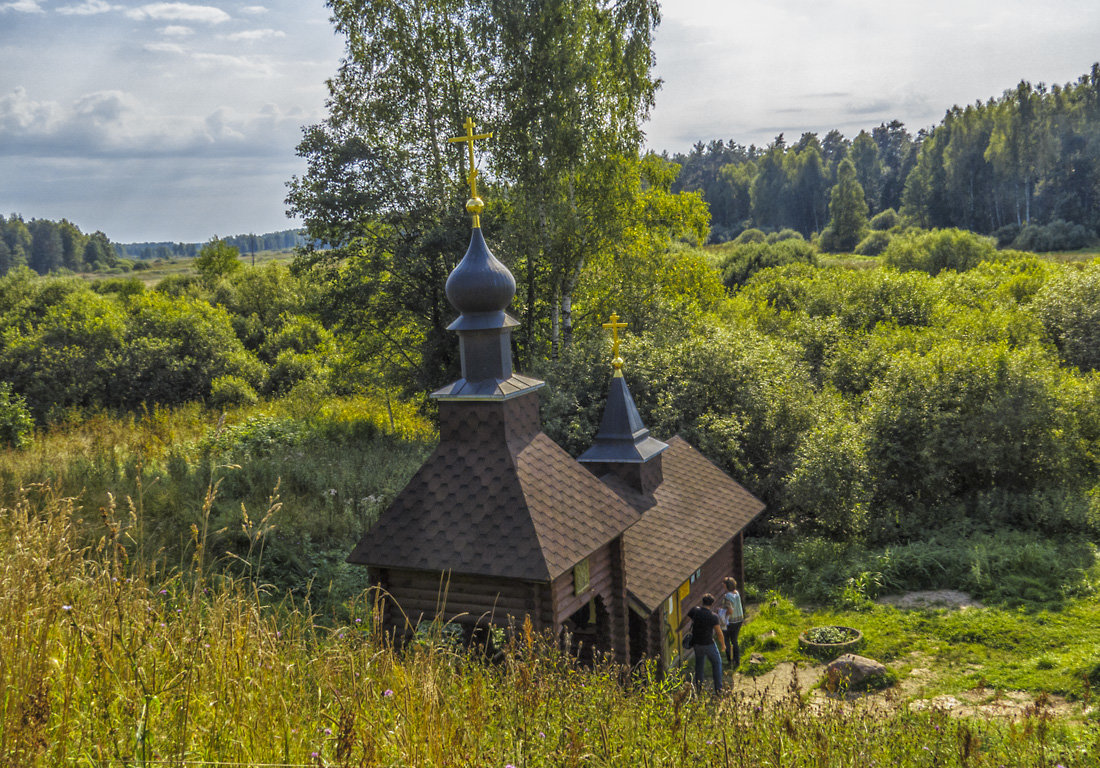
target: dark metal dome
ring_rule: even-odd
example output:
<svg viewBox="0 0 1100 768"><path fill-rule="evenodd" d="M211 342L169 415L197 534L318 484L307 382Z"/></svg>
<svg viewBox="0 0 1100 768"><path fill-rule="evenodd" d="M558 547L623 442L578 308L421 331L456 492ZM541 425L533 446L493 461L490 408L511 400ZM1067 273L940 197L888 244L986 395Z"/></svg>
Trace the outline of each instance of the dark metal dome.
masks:
<svg viewBox="0 0 1100 768"><path fill-rule="evenodd" d="M464 315L481 315L503 313L515 295L516 283L512 274L488 249L480 228L474 228L472 234L470 244L465 255L446 282L446 294L451 304Z"/></svg>

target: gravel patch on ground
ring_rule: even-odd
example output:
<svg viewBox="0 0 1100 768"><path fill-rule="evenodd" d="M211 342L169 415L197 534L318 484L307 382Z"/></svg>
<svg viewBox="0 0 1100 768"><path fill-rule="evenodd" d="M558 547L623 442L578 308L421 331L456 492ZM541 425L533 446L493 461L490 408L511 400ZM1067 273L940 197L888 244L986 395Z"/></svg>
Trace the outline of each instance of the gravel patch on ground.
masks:
<svg viewBox="0 0 1100 768"><path fill-rule="evenodd" d="M975 607L979 608L984 606L965 592L954 590L929 590L908 592L900 595L888 595L879 597L875 602L885 605L890 605L904 609L927 608L954 608L963 609Z"/></svg>

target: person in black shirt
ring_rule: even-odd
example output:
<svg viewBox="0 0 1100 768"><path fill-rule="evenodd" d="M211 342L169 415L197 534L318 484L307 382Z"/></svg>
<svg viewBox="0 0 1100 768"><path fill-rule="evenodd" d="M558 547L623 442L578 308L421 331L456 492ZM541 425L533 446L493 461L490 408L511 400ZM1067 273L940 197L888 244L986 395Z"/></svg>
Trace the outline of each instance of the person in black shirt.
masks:
<svg viewBox="0 0 1100 768"><path fill-rule="evenodd" d="M692 620L692 633L695 658L695 683L697 690L702 691L705 660L710 659L715 693L722 693L722 657L718 647L725 648L725 640L719 625L719 619L710 609L716 601L712 594L708 593L702 597L701 606L694 607L687 614Z"/></svg>

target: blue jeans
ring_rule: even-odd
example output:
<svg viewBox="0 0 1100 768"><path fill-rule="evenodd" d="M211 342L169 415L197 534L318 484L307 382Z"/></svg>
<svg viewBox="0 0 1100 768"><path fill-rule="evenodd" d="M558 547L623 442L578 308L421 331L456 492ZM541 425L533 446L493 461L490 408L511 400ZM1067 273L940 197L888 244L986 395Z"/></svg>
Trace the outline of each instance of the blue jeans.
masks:
<svg viewBox="0 0 1100 768"><path fill-rule="evenodd" d="M697 690L702 690L705 659L710 659L715 693L720 693L722 689L722 658L716 643L712 642L706 645L694 645L695 661L695 672L694 679Z"/></svg>

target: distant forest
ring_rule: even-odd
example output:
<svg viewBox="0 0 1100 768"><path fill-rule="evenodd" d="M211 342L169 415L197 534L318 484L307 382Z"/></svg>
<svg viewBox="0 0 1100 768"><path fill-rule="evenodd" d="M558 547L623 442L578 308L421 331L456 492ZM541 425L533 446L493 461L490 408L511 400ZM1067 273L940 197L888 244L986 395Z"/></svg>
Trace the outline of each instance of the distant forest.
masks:
<svg viewBox="0 0 1100 768"><path fill-rule="evenodd" d="M0 215L0 277L18 266L26 266L41 275L66 270L73 272L109 271L127 271L149 260L197 256L202 243L151 242L126 244L112 243L102 231L86 234L66 219L59 220L39 219L24 220L21 214L13 214L7 217ZM243 254L267 250L286 250L305 244L299 229L291 229L273 233L237 235L220 239L223 243L235 247Z"/></svg>
<svg viewBox="0 0 1100 768"><path fill-rule="evenodd" d="M1100 64L1094 64L1090 73L1065 86L1022 83L998 97L963 108L952 106L938 127L912 135L899 120L883 124L850 140L834 129L823 137L807 132L791 145L781 133L768 147L745 146L732 140L696 144L691 152L668 157L683 167L672 191L701 191L711 212L711 242L726 242L750 227L766 230L795 229L807 237L825 228L830 191L836 184L838 167L845 158L854 164L871 216L891 208L924 228L957 227L996 236L1002 245L1010 244L1026 225L1059 221L1100 232Z"/></svg>
<svg viewBox="0 0 1100 768"><path fill-rule="evenodd" d="M220 238L223 243L236 248L244 255L265 250L287 250L306 244L300 229L289 229L260 235L252 234L241 234ZM202 243L143 242L137 243L120 244L116 246L122 255L134 259L163 259L181 257L194 257L202 247Z"/></svg>

